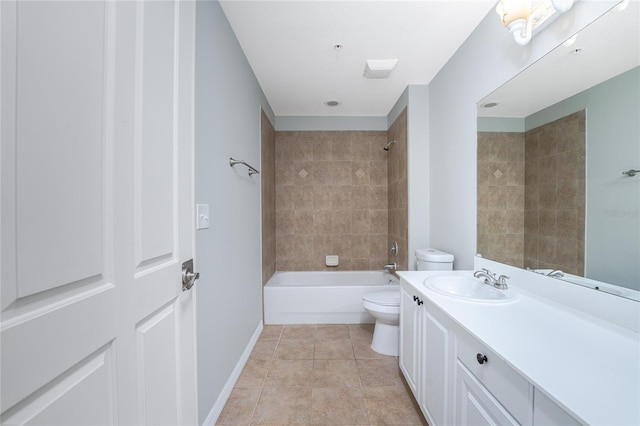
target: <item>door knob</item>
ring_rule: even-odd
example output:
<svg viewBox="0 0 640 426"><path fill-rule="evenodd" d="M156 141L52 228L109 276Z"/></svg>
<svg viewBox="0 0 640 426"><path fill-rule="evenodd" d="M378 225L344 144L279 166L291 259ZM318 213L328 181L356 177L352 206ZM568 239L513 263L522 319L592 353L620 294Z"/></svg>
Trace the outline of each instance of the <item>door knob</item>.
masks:
<svg viewBox="0 0 640 426"><path fill-rule="evenodd" d="M193 272L193 259L190 259L182 264L182 288L184 292L191 289L200 275L198 272Z"/></svg>

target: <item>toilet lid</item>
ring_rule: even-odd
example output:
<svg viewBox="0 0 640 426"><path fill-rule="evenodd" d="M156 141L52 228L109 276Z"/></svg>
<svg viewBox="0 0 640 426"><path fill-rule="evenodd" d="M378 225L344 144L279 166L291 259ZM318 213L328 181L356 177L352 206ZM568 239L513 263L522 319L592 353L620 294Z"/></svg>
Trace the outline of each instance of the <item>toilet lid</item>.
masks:
<svg viewBox="0 0 640 426"><path fill-rule="evenodd" d="M384 306L400 306L400 290L387 290L383 291L365 294L363 297L363 300L372 303L378 304Z"/></svg>

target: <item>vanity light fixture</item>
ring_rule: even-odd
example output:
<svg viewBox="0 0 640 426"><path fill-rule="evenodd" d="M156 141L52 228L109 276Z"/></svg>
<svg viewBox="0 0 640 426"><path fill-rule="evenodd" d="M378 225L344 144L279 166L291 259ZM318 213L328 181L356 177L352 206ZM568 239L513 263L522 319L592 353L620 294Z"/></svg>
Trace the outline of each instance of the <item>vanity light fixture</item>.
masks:
<svg viewBox="0 0 640 426"><path fill-rule="evenodd" d="M516 42L521 45L527 45L532 37L534 30L541 27L544 23L556 13L563 13L567 11L573 6L574 0L500 0L496 7L496 12L499 16L503 24L512 34Z"/></svg>

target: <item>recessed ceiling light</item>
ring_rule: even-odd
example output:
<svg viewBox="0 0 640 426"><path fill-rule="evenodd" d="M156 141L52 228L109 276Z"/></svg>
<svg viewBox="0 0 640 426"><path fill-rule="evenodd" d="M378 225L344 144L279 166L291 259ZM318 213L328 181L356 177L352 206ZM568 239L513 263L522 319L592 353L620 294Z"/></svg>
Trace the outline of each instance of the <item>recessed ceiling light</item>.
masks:
<svg viewBox="0 0 640 426"><path fill-rule="evenodd" d="M494 102L489 102L482 105L480 106L483 108L492 108L498 105L498 103Z"/></svg>
<svg viewBox="0 0 640 426"><path fill-rule="evenodd" d="M325 102L325 105L332 107L333 107L337 106L341 104L341 102L337 100L329 100Z"/></svg>

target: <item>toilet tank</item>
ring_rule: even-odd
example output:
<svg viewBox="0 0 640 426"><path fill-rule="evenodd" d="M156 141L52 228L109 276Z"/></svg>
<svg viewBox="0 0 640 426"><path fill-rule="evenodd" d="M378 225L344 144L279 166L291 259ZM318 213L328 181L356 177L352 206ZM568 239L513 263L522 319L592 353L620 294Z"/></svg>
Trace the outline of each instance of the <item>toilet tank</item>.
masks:
<svg viewBox="0 0 640 426"><path fill-rule="evenodd" d="M417 270L452 270L453 268L454 255L434 249L417 249L415 253L417 260Z"/></svg>

